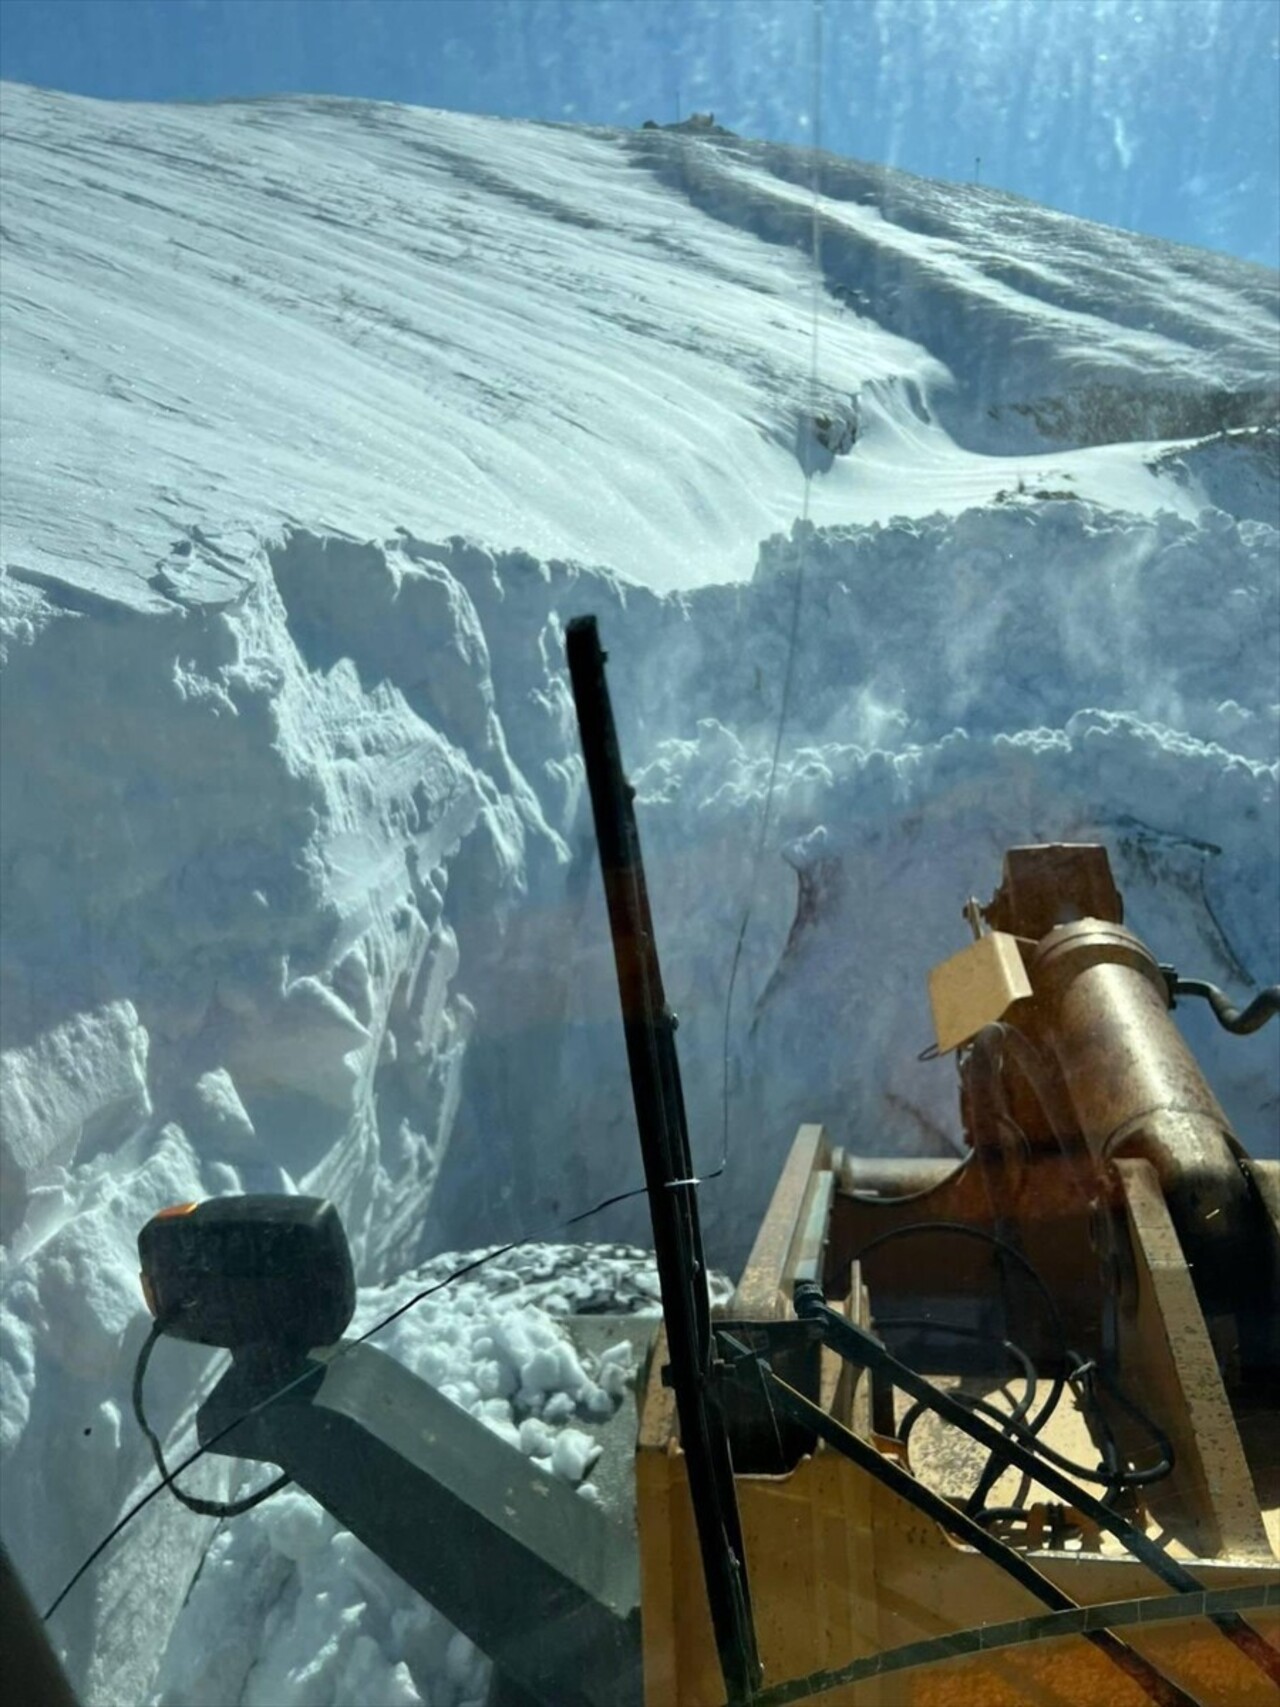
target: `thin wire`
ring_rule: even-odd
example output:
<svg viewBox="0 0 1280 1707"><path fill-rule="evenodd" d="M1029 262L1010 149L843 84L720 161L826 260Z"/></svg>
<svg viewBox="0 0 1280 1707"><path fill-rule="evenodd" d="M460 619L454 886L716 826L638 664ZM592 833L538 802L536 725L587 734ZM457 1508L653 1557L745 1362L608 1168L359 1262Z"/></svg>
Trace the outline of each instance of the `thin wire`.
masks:
<svg viewBox="0 0 1280 1707"><path fill-rule="evenodd" d="M747 898L735 940L725 1003L722 1046L722 1147L720 1163L704 1178L713 1179L723 1173L728 1163L730 1142L730 1041L733 1000L746 936L756 901L763 858L772 821L780 754L790 709L808 549L813 469L813 459L806 449L799 553L794 581L784 679L763 811L751 864ZM808 388L810 416L816 415L822 271L820 200L821 94L823 0L812 0L813 64L811 171L811 223L812 305Z"/></svg>
<svg viewBox="0 0 1280 1707"><path fill-rule="evenodd" d="M603 1199L591 1208L568 1218L561 1226L565 1227L573 1226L592 1217L605 1209L620 1203L648 1195L648 1188L644 1186L630 1189ZM667 1181L669 1187L684 1184L701 1183L694 1181ZM519 1243L531 1242L526 1240Z"/></svg>
<svg viewBox="0 0 1280 1707"><path fill-rule="evenodd" d="M217 1501L190 1494L178 1486L165 1461L162 1443L150 1425L145 1414L144 1382L152 1351L172 1318L169 1314L155 1320L139 1354L135 1367L132 1389L132 1399L135 1418L150 1445L156 1468L163 1482L183 1505L198 1515L214 1516L220 1519L241 1515L283 1489L292 1478L286 1473L240 1499L233 1501Z"/></svg>
<svg viewBox="0 0 1280 1707"><path fill-rule="evenodd" d="M381 1319L353 1341L343 1343L333 1361L353 1346L363 1344L427 1297L444 1289L459 1279L522 1246L536 1242L546 1242L532 1235L495 1248L450 1273L445 1279L421 1290L403 1304Z"/></svg>

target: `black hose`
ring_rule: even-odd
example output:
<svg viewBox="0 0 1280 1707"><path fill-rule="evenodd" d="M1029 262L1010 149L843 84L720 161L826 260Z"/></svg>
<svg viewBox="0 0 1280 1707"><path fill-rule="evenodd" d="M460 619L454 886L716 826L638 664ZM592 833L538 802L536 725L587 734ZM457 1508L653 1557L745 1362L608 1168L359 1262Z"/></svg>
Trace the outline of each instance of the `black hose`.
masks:
<svg viewBox="0 0 1280 1707"><path fill-rule="evenodd" d="M1040 1442L1032 1452L1016 1438L1002 1437L975 1411L969 1412L946 1392L894 1357L873 1335L828 1308L820 1286L800 1280L794 1286L794 1305L798 1319L819 1323L825 1343L858 1366L888 1377L895 1385L927 1403L938 1414L971 1434L990 1450L1005 1454L1019 1467L1115 1536L1130 1552L1171 1588L1198 1593L1203 1587L1181 1562L1166 1555L1160 1545L1039 1456ZM1236 1613L1210 1613L1212 1623L1274 1683L1280 1684L1280 1652ZM1001 1424L1008 1419L997 1412Z"/></svg>
<svg viewBox="0 0 1280 1707"><path fill-rule="evenodd" d="M1056 1303L1043 1278L1022 1253L1006 1241L982 1229L958 1222L932 1221L909 1223L893 1227L873 1237L855 1253L853 1260L861 1262L872 1252L893 1241L912 1236L947 1234L975 1239L995 1249L1016 1263L1038 1291L1064 1356L1067 1349L1063 1321Z"/></svg>
<svg viewBox="0 0 1280 1707"><path fill-rule="evenodd" d="M1193 996L1207 1001L1223 1028L1236 1035L1250 1034L1262 1028L1268 1020L1280 1014L1280 983L1261 989L1243 1009L1236 1007L1221 989L1206 981L1178 977L1176 973L1166 974L1171 997Z"/></svg>
<svg viewBox="0 0 1280 1707"><path fill-rule="evenodd" d="M1066 1457L1037 1437L1030 1428L982 1398L971 1395L955 1394L954 1399L968 1410L979 1413L1004 1427L1017 1438L1031 1446L1047 1460L1071 1475L1106 1486L1118 1481L1124 1487L1147 1485L1169 1475L1173 1467L1173 1448L1161 1429L1127 1400L1120 1400L1154 1439L1162 1454L1158 1464L1142 1470L1123 1470L1105 1461L1095 1467L1083 1465Z"/></svg>
<svg viewBox="0 0 1280 1707"><path fill-rule="evenodd" d="M861 1247L854 1260L861 1261L874 1250L896 1239L933 1233L940 1233L971 1238L988 1245L1014 1262L1031 1281L1042 1301L1065 1365L1068 1355L1064 1324L1056 1302L1043 1278L1024 1255L1009 1243L986 1231L963 1223L938 1221L909 1223L886 1230ZM1053 1377L1051 1388L1042 1411L1030 1426L1034 1429L1043 1426L1059 1403L1066 1381L1065 1367L1059 1367Z"/></svg>
<svg viewBox="0 0 1280 1707"><path fill-rule="evenodd" d="M926 1318L909 1318L876 1319L875 1326L880 1333L897 1328L926 1329L960 1335L1000 1346L1020 1368L1024 1379L1024 1390L1009 1414L1011 1421L1024 1422L1035 1398L1039 1376L1030 1356L1013 1342L964 1325ZM988 1464L966 1508L970 1516L977 1516L985 1493L1002 1469L991 1459ZM908 1447L911 1432L924 1408L917 1400L904 1414L898 1436L904 1449ZM1047 1418L1050 1409L1047 1404L1029 1426L1037 1430Z"/></svg>
<svg viewBox="0 0 1280 1707"><path fill-rule="evenodd" d="M1171 1440L1157 1422L1141 1409L1124 1392L1116 1381L1099 1365L1090 1362L1082 1365L1071 1378L1073 1382L1085 1375L1096 1376L1116 1403L1150 1436L1161 1452L1161 1458L1157 1464L1145 1470L1129 1470L1121 1473L1122 1485L1127 1488L1148 1485L1169 1475L1175 1464L1175 1451ZM1085 1403L1092 1403L1095 1414L1101 1418L1101 1411L1086 1393Z"/></svg>
<svg viewBox="0 0 1280 1707"><path fill-rule="evenodd" d="M154 1322L137 1358L132 1387L132 1397L134 1414L151 1447L153 1457L163 1483L182 1504L197 1514L225 1518L236 1516L248 1511L282 1489L292 1479L286 1473L252 1494L233 1502L213 1501L190 1495L178 1486L166 1464L160 1441L144 1415L143 1382L152 1351L165 1326L163 1318Z"/></svg>
<svg viewBox="0 0 1280 1707"><path fill-rule="evenodd" d="M763 1360L758 1360L781 1408L886 1486L1005 1572L1047 1606L1067 1612L1073 1607L1069 1596L1021 1552L992 1535L888 1457L783 1381ZM1194 1698L1106 1627L1090 1629L1085 1636L1162 1707L1199 1707ZM749 1357L745 1347L735 1345L726 1333L731 1348Z"/></svg>
<svg viewBox="0 0 1280 1707"><path fill-rule="evenodd" d="M1028 1420L1017 1404L1008 1414L974 1396L958 1392L953 1394L955 1401L969 1409L981 1409L995 1421L1000 1421L1008 1433L1020 1441L1034 1443L1043 1449L1038 1435L1055 1411L1063 1389L1062 1384L1056 1384L1037 1413ZM1010 1464L1007 1456L993 1452L965 1504L965 1513L978 1522L985 1522L992 1514L984 1502L992 1487ZM899 1438L904 1449L909 1449L910 1435L921 1415L931 1407L917 1399L905 1410L900 1426Z"/></svg>
<svg viewBox="0 0 1280 1707"><path fill-rule="evenodd" d="M949 1333L999 1346L1017 1364L1025 1382L1024 1392L1010 1414L1020 1419L1026 1415L1034 1399L1039 1379L1034 1363L1029 1354L1014 1342L969 1326L928 1317L897 1317L886 1319L876 1317L874 1327L882 1333L887 1330L904 1329Z"/></svg>
<svg viewBox="0 0 1280 1707"><path fill-rule="evenodd" d="M1068 1378L1103 1435L1102 1461L1095 1469L1065 1457L1037 1437L1052 1412L1048 1403L1028 1424L1024 1408L1005 1412L978 1396L958 1392L952 1395L956 1402L1001 1424L1009 1434L1035 1449L1060 1468L1084 1480L1104 1485L1108 1504L1121 1490L1150 1485L1171 1474L1176 1456L1170 1439L1154 1420L1141 1410L1097 1364L1070 1351L1067 1358L1076 1365ZM1140 1469L1123 1468L1110 1428L1086 1385L1096 1377L1116 1401L1154 1441L1162 1456L1154 1465ZM1002 1508L983 1509L981 1501L1006 1465L994 1454L965 1509L979 1521L985 1521ZM904 1414L899 1438L906 1447L914 1424L929 1406L918 1398ZM1019 1355L1018 1349L1010 1345L1009 1350Z"/></svg>
<svg viewBox="0 0 1280 1707"><path fill-rule="evenodd" d="M1033 1283L1045 1307L1064 1362L1070 1361L1063 1322L1056 1303L1043 1278L1023 1254L1006 1241L981 1229L954 1222L916 1222L892 1228L874 1238L861 1248L855 1259L861 1261L874 1249L897 1238L938 1232L973 1238L992 1247L997 1254L1010 1258ZM1027 1422L1025 1410L1015 1409L1013 1413L993 1412L1001 1421L1010 1425L1009 1432L1021 1435L1023 1430L1034 1441L1057 1408L1065 1388L1066 1374L1061 1365L1055 1372L1048 1394L1038 1413ZM965 1507L971 1516L979 1517L985 1497L1009 1462L1002 1455L992 1453ZM905 1446L924 1406L917 1401L903 1414L899 1437ZM956 1395L958 1402L964 1403L968 1396ZM999 1341L1008 1345L1013 1352L1012 1342Z"/></svg>

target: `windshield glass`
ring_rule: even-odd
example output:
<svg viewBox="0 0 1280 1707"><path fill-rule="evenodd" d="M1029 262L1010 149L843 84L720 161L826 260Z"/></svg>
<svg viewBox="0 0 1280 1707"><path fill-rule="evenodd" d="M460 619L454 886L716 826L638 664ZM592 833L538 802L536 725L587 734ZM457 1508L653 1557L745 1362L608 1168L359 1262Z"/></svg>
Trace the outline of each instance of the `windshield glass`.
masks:
<svg viewBox="0 0 1280 1707"><path fill-rule="evenodd" d="M689 1315L693 1363L712 1354L705 1300L733 1321L777 1320L770 1366L960 1506L1018 1529L1035 1500L985 1451L963 1488L926 1473L929 1429L851 1375L796 1319L789 1290L805 1264L857 1325L860 1191L933 1188L987 1143L1006 1180L940 1217L987 1230L983 1276L952 1248L882 1259L871 1295L977 1294L955 1340L1026 1350L994 1239L1039 1262L1019 1169L1046 1150L1083 1193L1046 1283L1076 1339L1033 1351L1030 1389L1066 1384L1108 1507L1142 1522L1141 1471L1164 1463L1178 1499L1149 1523L1233 1587L1280 1546L1264 1304L1274 1232L1278 1162L1275 1030L1228 1030L1198 980L1235 1016L1280 975L1280 844L1280 11L1272 0L4 0L0 101L0 1174L3 1541L82 1703L347 1707L714 1702L731 1695L724 1608L686 1630L672 1584L711 1571L666 1463L696 1454L660 1375ZM963 1627L1014 1619L1023 1603L956 1591L942 1625L917 1581L893 1614L855 1586L809 1646L809 1608L769 1621L767 1579L755 1605L768 1684ZM1149 1010L1028 1023L1041 936L1103 911L1113 877ZM595 616L653 916L608 908L596 838L611 811L632 904L638 876L623 775L583 770L592 712L565 665L568 625ZM757 1481L822 1457L776 1393L727 1405L751 1574L775 1542ZM1146 1347L1175 1306L1150 1266L1183 1276L1214 1408ZM1006 851L1043 843L1105 848L1110 878L1052 873L1047 913L1006 872ZM929 971L976 941L986 960L948 1043ZM1220 1426L1249 1524L1237 1531L1192 1443ZM790 1204L774 1288L755 1285L769 1203ZM301 1353L396 1318L320 1377ZM1071 1578L1072 1601L1135 1599L1157 1583ZM1102 1110L1082 1097L1122 1061L1149 1075ZM1089 1421L1094 1366L1122 1386L1107 1428ZM288 1440L261 1406L289 1386ZM1060 1635L1048 1650L1093 1664L1093 1647Z"/></svg>

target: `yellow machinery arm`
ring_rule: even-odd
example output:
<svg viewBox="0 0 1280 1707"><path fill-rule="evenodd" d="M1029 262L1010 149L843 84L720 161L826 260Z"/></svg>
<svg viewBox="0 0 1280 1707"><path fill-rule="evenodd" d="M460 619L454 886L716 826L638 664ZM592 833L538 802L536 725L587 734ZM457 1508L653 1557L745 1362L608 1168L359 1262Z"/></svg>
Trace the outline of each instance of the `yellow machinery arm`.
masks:
<svg viewBox="0 0 1280 1707"><path fill-rule="evenodd" d="M722 1384L764 1681L761 1700L904 1706L1196 1702L1234 1707L1280 1700L1280 1411L1276 1333L1280 1314L1280 1165L1249 1160L1171 1018L1172 979L1130 930L1102 847L1014 848L991 904L967 909L976 940L931 980L940 1048L957 1050L967 1155L961 1165L859 1157L834 1147L817 1125L799 1131L736 1293L717 1326L723 1358L745 1360ZM661 1342L641 1398L637 1483L646 1707L703 1707L724 1700ZM1109 1627L1074 1609L1107 1606ZM986 1626L996 1649L964 1634Z"/></svg>

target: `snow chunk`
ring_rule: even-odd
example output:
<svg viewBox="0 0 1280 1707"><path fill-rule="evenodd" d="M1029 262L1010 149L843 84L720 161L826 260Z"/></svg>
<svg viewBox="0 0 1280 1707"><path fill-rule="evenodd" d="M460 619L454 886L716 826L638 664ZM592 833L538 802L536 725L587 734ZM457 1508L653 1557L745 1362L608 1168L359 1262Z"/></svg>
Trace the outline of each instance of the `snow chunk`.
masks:
<svg viewBox="0 0 1280 1707"><path fill-rule="evenodd" d="M120 1001L78 1016L47 1032L27 1047L8 1050L0 1057L0 1229L6 1239L11 1237L25 1210L29 1190L56 1168L116 1147L144 1126L152 1112L147 1080L148 1037L131 1002Z"/></svg>
<svg viewBox="0 0 1280 1707"><path fill-rule="evenodd" d="M294 979L265 1025L244 1030L235 1041L231 1056L238 1082L302 1091L339 1109L350 1106L359 1070L350 1060L352 1053L369 1042L369 1034L347 1005L313 975Z"/></svg>
<svg viewBox="0 0 1280 1707"><path fill-rule="evenodd" d="M542 1458L551 1454L555 1440L552 1430L541 1420L535 1417L529 1417L519 1426L519 1448L526 1456Z"/></svg>
<svg viewBox="0 0 1280 1707"><path fill-rule="evenodd" d="M201 1075L196 1081L184 1119L185 1129L198 1149L216 1152L224 1150L249 1152L256 1148L254 1127L237 1091L234 1080L225 1068L217 1068Z"/></svg>
<svg viewBox="0 0 1280 1707"><path fill-rule="evenodd" d="M589 1468L600 1455L602 1448L592 1437L580 1430L567 1426L557 1434L551 1449L551 1464L554 1474L567 1481L579 1482Z"/></svg>

